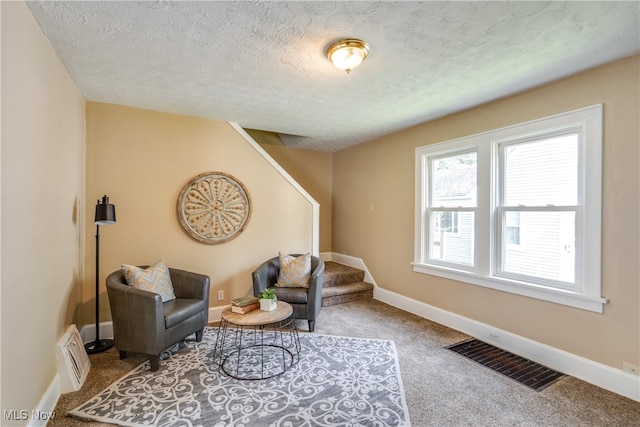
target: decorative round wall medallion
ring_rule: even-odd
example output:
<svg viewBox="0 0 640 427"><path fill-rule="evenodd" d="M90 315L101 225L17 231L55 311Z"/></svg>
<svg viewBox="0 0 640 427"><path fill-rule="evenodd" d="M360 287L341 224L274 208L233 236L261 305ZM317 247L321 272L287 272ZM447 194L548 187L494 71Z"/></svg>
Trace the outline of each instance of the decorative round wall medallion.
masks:
<svg viewBox="0 0 640 427"><path fill-rule="evenodd" d="M218 244L231 240L239 235L247 225L251 215L249 194L241 183L230 175L220 172L207 172L193 178L183 187L178 198L177 205L178 220L187 234L194 239L207 244Z"/></svg>

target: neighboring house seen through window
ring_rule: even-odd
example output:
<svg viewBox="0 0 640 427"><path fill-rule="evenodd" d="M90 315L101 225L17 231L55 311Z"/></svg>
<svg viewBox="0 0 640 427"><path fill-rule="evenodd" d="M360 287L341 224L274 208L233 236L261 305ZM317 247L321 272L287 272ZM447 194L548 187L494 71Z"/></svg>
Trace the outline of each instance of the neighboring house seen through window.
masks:
<svg viewBox="0 0 640 427"><path fill-rule="evenodd" d="M416 150L416 241L414 265L415 271L444 277L598 312L606 301L601 295L600 272L602 105L596 106L459 139L421 147Z"/></svg>
<svg viewBox="0 0 640 427"><path fill-rule="evenodd" d="M520 212L507 212L505 215L505 234L506 232L505 240L507 245L513 245L520 246Z"/></svg>

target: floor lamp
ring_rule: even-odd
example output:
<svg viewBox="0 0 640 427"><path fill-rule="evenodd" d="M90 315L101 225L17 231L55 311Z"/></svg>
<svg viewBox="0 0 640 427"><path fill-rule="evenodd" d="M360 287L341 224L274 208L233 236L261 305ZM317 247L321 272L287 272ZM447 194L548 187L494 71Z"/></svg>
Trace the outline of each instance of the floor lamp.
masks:
<svg viewBox="0 0 640 427"><path fill-rule="evenodd" d="M102 201L98 200L95 211L96 237L96 258L95 281L95 328L96 332L95 341L85 344L85 348L88 354L92 354L102 352L108 350L114 345L114 341L109 339L100 339L99 322L99 254L100 242L99 231L100 225L108 225L116 223L115 206L110 204L108 196L104 195Z"/></svg>

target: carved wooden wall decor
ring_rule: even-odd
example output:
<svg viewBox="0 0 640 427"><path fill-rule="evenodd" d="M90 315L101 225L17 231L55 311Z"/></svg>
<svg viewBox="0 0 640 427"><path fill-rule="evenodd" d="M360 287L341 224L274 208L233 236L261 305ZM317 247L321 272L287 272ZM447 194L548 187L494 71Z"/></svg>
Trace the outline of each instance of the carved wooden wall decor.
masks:
<svg viewBox="0 0 640 427"><path fill-rule="evenodd" d="M250 218L251 212L251 205L249 195L242 183L232 176L221 172L207 172L192 178L181 190L177 203L177 212L179 221L186 233L195 240L208 244L218 244L231 240L239 235L245 228Z"/></svg>

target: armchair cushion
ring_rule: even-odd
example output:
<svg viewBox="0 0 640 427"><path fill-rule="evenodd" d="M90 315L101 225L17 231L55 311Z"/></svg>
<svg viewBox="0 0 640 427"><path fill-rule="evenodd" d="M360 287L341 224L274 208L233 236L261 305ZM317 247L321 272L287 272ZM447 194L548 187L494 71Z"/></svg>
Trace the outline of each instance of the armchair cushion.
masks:
<svg viewBox="0 0 640 427"><path fill-rule="evenodd" d="M208 308L204 300L188 299L175 299L163 304L165 328L168 329L183 322L193 316Z"/></svg>
<svg viewBox="0 0 640 427"><path fill-rule="evenodd" d="M270 288L275 291L277 299L290 303L303 304L307 304L308 300L308 288L275 288Z"/></svg>
<svg viewBox="0 0 640 427"><path fill-rule="evenodd" d="M276 286L284 288L300 287L307 288L309 287L309 281L311 273L311 258L309 253L296 257L279 252L280 272Z"/></svg>
<svg viewBox="0 0 640 427"><path fill-rule="evenodd" d="M135 288L159 294L163 302L174 300L176 298L168 268L164 258L145 269L140 267L124 264L122 266L122 270L128 285Z"/></svg>

